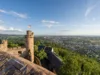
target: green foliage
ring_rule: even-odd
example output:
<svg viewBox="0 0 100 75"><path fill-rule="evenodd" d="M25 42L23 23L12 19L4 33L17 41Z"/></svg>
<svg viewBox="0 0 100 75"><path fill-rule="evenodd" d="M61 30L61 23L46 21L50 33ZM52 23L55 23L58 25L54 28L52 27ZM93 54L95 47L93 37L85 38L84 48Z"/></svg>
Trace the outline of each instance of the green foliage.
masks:
<svg viewBox="0 0 100 75"><path fill-rule="evenodd" d="M43 50L39 51L39 53L37 55L39 58L41 60L48 57L47 56L47 55L44 50Z"/></svg>
<svg viewBox="0 0 100 75"><path fill-rule="evenodd" d="M7 41L8 39L8 47L15 47L22 46L20 47L25 46L24 42L25 44L25 40L24 37L20 37L14 36L16 37L8 37Z"/></svg>
<svg viewBox="0 0 100 75"><path fill-rule="evenodd" d="M61 75L100 75L100 70L99 66L100 68L100 63L99 63L93 59L83 56L80 55L76 53L72 52L65 51L64 54L65 52L65 56L62 57L63 61L63 64L60 69L59 74L59 75L63 74Z"/></svg>
<svg viewBox="0 0 100 75"><path fill-rule="evenodd" d="M15 44L11 42L9 42L8 45L9 48L18 47L20 45L16 44Z"/></svg>
<svg viewBox="0 0 100 75"><path fill-rule="evenodd" d="M44 45L47 46L52 46L54 49L55 54L62 59L63 64L59 70L60 71L56 74L61 75L100 75L100 63L95 60L96 59L90 58L88 58L85 54L84 56L79 54L80 53L77 53L75 52L62 47L60 44L57 44L47 40L41 39L42 40ZM42 54L43 53L40 53L40 57Z"/></svg>
<svg viewBox="0 0 100 75"><path fill-rule="evenodd" d="M35 56L37 56L40 60L44 60L42 59L47 58L47 55L43 49L39 51L38 52L38 48L35 44Z"/></svg>
<svg viewBox="0 0 100 75"><path fill-rule="evenodd" d="M35 45L39 46L37 45L40 45L40 41L37 41L36 40Z"/></svg>
<svg viewBox="0 0 100 75"><path fill-rule="evenodd" d="M38 46L36 45L34 45L34 50L35 52L33 53L37 53L38 51Z"/></svg>

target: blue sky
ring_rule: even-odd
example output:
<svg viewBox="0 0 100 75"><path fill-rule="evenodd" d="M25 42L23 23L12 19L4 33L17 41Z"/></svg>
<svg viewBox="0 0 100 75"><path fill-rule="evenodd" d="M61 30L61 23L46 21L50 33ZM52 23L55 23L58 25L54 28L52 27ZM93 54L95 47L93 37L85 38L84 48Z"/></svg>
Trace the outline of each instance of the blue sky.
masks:
<svg viewBox="0 0 100 75"><path fill-rule="evenodd" d="M25 34L26 30L29 30L28 25L31 25L30 31L31 29L35 34L36 35L100 35L100 0L0 0L0 33L5 34Z"/></svg>

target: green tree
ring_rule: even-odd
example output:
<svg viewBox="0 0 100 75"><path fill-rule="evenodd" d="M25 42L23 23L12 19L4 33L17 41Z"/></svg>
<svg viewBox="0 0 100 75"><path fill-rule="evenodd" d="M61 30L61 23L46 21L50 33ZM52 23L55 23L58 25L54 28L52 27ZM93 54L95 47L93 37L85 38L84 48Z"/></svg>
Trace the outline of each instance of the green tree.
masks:
<svg viewBox="0 0 100 75"><path fill-rule="evenodd" d="M35 52L35 56L36 56L41 60L45 58L47 58L47 54L46 53L43 49L39 51L38 52L38 48L36 44L34 47Z"/></svg>
<svg viewBox="0 0 100 75"><path fill-rule="evenodd" d="M39 58L41 60L48 57L47 56L47 55L43 49L40 51L39 51L37 55Z"/></svg>

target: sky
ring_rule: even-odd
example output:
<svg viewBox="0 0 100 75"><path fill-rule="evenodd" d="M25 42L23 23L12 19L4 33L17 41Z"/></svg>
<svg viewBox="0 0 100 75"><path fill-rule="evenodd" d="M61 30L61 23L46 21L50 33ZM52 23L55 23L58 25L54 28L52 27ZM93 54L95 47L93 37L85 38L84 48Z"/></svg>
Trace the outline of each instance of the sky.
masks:
<svg viewBox="0 0 100 75"><path fill-rule="evenodd" d="M26 30L31 30L33 31L35 35L100 35L100 0L0 0L0 34L25 34L26 32ZM32 26L30 27L32 28L28 28L28 25Z"/></svg>

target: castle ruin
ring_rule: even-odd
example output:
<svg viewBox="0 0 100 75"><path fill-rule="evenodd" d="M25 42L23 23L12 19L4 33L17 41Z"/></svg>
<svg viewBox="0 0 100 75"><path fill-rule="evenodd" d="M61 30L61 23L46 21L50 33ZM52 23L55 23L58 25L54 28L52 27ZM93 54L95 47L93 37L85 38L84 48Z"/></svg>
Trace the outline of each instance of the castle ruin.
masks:
<svg viewBox="0 0 100 75"><path fill-rule="evenodd" d="M30 54L30 58L31 62L34 62L34 33L32 31L28 30L27 33L26 38L25 36L26 40L26 50L30 50L28 51Z"/></svg>
<svg viewBox="0 0 100 75"><path fill-rule="evenodd" d="M56 75L50 71L46 69L41 66L35 64L34 61L34 33L32 31L28 30L26 36L25 35L26 42L25 40L26 48L22 49L24 48L15 48L17 49L13 48L11 49L7 47L8 45L8 44L7 40L3 40L1 44L0 45L0 56L1 54L0 59L2 59L1 61L0 62L2 62L3 64L4 60L3 60L5 58L5 60L6 64L2 66L5 66L5 68L2 67L2 71L1 69L0 71L0 75L3 75L1 73L6 73L8 72L3 72L6 68L7 70L8 71L12 73L16 73L16 68L15 70L14 68L13 71L7 68L10 67L13 65L14 66L18 66L16 67L21 66L23 67L18 69L20 69L19 71L24 74L20 74L23 75L41 75L39 74L44 75ZM17 73L17 75L19 75L18 73L20 73L20 72L18 72ZM25 69L23 71L21 69ZM31 61L28 61L29 59ZM11 65L6 65L9 64ZM11 75L13 74L8 74ZM1 57L5 57L3 58ZM7 61L6 59L7 57ZM28 60L26 60L27 58Z"/></svg>
<svg viewBox="0 0 100 75"><path fill-rule="evenodd" d="M23 57L24 57L32 62L34 62L34 33L32 31L28 30L25 36L26 42L25 40L26 48L8 48L8 41L6 40L2 40L2 43L0 45L0 51L5 51L11 53L11 54L19 56L19 52L21 52L22 56Z"/></svg>
<svg viewBox="0 0 100 75"><path fill-rule="evenodd" d="M1 44L0 45L0 50L5 51L7 51L8 47L7 48L8 44L8 41L6 40L2 40Z"/></svg>

